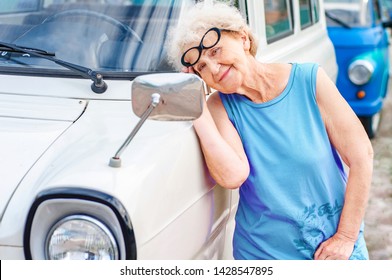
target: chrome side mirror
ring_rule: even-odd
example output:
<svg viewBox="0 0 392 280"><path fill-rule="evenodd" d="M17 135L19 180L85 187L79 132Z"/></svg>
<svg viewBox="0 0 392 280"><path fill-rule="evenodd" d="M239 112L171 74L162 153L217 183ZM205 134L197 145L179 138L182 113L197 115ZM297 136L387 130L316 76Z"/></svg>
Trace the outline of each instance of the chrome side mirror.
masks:
<svg viewBox="0 0 392 280"><path fill-rule="evenodd" d="M109 166L114 167L121 167L121 161L120 156L129 144L140 128L147 119L170 121L190 121L196 119L201 115L203 108L203 101L205 93L205 87L203 81L197 76L193 74L179 73L163 73L161 74L154 74L139 76L133 81L132 88L132 108L134 112L140 119L130 134L114 156L110 159Z"/></svg>
<svg viewBox="0 0 392 280"><path fill-rule="evenodd" d="M137 116L141 117L151 102L151 96L157 92L160 96L160 102L154 111L150 113L149 119L170 121L183 121L196 119L201 115L204 95L204 88L202 80L196 75L181 73L174 73L168 74L155 74L140 76L135 79L132 86L132 109Z"/></svg>

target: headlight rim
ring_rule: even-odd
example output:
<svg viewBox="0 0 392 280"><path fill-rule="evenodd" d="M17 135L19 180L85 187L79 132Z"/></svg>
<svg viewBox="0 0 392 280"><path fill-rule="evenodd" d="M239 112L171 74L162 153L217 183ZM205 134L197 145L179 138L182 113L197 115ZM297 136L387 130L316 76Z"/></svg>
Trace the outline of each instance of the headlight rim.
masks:
<svg viewBox="0 0 392 280"><path fill-rule="evenodd" d="M96 203L108 208L119 225L119 231L121 232L121 236L123 249L120 250L120 259L129 260L137 260L137 249L134 229L129 215L123 204L115 197L103 192L89 188L77 187L57 187L55 188L49 188L42 191L37 194L31 206L26 220L23 238L23 248L26 261L27 260L37 259L36 257L32 258L35 254L32 247L33 245L31 238L35 221L35 217L41 206L48 202L53 201L58 199L66 201L70 201L74 200L84 202ZM53 219L53 221L48 228L53 225L56 219ZM57 220L63 216L65 215L58 215ZM95 211L91 215L95 216ZM76 214L75 210L71 212ZM45 231L45 238L47 234ZM76 213L81 213L80 211Z"/></svg>
<svg viewBox="0 0 392 280"><path fill-rule="evenodd" d="M92 223L100 228L109 238L112 244L114 244L115 253L114 260L119 260L120 256L120 249L117 241L114 235L108 226L103 222L97 218L90 215L82 214L72 214L63 217L58 220L52 225L50 229L47 233L45 240L45 259L51 260L49 251L49 247L50 237L52 236L56 229L58 229L60 225L72 220L77 220L86 221Z"/></svg>
<svg viewBox="0 0 392 280"><path fill-rule="evenodd" d="M368 60L364 59L356 59L352 62L351 62L348 68L348 76L350 81L354 84L358 86L361 86L367 84L371 79L374 73L375 69L374 65ZM352 72L354 71L355 67L357 67L360 66L365 67L369 74L368 75L363 81L360 81L354 77L353 76Z"/></svg>

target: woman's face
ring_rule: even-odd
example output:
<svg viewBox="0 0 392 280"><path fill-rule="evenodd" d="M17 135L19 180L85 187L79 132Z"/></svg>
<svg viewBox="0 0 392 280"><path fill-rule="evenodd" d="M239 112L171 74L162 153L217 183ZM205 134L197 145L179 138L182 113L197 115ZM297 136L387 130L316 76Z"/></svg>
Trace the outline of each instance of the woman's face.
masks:
<svg viewBox="0 0 392 280"><path fill-rule="evenodd" d="M224 93L234 93L240 88L247 71L247 55L249 55L249 47L247 42L249 39L245 32L237 33L225 31L221 31L221 37L217 44L210 48L202 50L200 57L196 64L192 66L194 71L211 87ZM198 52L190 52L187 56L188 61L197 61ZM195 42L188 47L197 46L201 42ZM208 40L202 44L206 45L209 43Z"/></svg>

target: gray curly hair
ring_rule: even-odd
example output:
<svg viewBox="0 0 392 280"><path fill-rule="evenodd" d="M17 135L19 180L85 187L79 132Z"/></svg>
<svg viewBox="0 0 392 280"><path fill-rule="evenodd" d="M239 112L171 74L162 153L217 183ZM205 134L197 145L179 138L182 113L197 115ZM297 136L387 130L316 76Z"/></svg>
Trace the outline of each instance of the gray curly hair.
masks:
<svg viewBox="0 0 392 280"><path fill-rule="evenodd" d="M186 46L195 42L199 42L203 34L210 28L215 27L235 32L239 32L243 30L247 32L251 43L250 53L255 57L257 50L257 42L249 27L240 12L236 8L223 3L208 1L210 2L199 2L183 14L179 20L177 26L173 27L169 30L167 44L167 53L168 61L175 69L179 70L183 67L180 60Z"/></svg>

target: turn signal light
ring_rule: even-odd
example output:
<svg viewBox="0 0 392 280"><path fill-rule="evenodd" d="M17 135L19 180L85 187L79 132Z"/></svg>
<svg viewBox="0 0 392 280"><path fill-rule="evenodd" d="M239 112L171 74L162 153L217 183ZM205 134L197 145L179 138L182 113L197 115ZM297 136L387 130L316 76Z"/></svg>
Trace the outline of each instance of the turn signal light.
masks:
<svg viewBox="0 0 392 280"><path fill-rule="evenodd" d="M359 99L363 99L366 95L365 91L361 90L362 91L358 91L357 94L357 98Z"/></svg>

